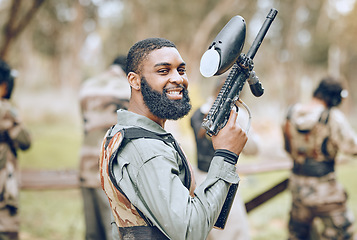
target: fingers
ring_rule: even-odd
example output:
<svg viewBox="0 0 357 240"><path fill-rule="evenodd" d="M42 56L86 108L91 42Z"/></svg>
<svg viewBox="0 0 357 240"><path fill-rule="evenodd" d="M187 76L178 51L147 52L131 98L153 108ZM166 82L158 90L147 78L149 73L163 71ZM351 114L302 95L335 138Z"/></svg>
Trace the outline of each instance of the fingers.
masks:
<svg viewBox="0 0 357 240"><path fill-rule="evenodd" d="M236 124L236 121L238 116L238 112L237 112L232 109L230 113L230 116L228 120L227 125L232 126Z"/></svg>
<svg viewBox="0 0 357 240"><path fill-rule="evenodd" d="M212 141L214 149L226 149L239 155L243 148L247 140L247 137L245 131L241 128L237 122L238 113L233 110L232 110L230 114L229 120L228 120L226 125L219 132L216 136L212 136Z"/></svg>

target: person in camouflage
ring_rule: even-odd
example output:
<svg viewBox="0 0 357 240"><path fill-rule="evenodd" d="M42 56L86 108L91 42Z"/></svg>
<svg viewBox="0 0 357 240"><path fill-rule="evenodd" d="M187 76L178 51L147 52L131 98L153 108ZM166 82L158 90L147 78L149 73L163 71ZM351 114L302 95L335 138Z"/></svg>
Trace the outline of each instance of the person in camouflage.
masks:
<svg viewBox="0 0 357 240"><path fill-rule="evenodd" d="M353 239L353 217L346 205L347 195L344 189L338 182L336 178L335 167L335 162L336 154L340 151L346 154L357 155L357 136L341 111L337 107L341 102L343 97L347 95L340 82L330 77L323 78L315 90L311 101L307 104L295 104L289 108L286 119L283 124L283 131L285 143L285 148L294 162L290 179L290 188L292 195L292 204L289 223L289 239L293 240L298 239L309 239L310 231L315 217L320 218L324 226L322 234L322 239Z"/></svg>
<svg viewBox="0 0 357 240"><path fill-rule="evenodd" d="M11 69L7 63L0 59L0 93L1 97L0 104L0 240L14 240L19 239L19 227L20 221L18 212L19 204L19 178L17 158L17 149L26 150L30 147L31 142L30 135L24 127L15 109L9 101L14 85L14 78Z"/></svg>
<svg viewBox="0 0 357 240"><path fill-rule="evenodd" d="M202 122L208 113L213 103L226 79L227 75L226 74L218 78L212 97L209 97L205 103L192 114L191 121L191 126L194 134L196 145L197 168L194 168L195 172L195 178L198 184L204 181L211 163L215 151L212 144L211 138L206 134L206 130L202 126ZM248 218L244 203L238 191L236 195L227 221L224 230L217 229L213 228L208 235L207 240L218 240L222 239L227 240L250 240L250 230ZM248 140L242 152L245 155L256 155L259 151L259 136L255 133L253 129L250 129L248 136ZM238 123L242 126L247 126L248 122L248 114L243 110L239 110Z"/></svg>
<svg viewBox="0 0 357 240"><path fill-rule="evenodd" d="M80 159L80 182L83 198L87 240L99 240L111 239L111 210L106 196L101 187L99 175L99 159L101 142L108 128L116 123L116 111L119 109L127 109L130 95L130 89L125 72L125 66L126 56L118 56L107 70L99 75L89 79L82 84L79 94L80 105L83 121L84 137L81 150Z"/></svg>

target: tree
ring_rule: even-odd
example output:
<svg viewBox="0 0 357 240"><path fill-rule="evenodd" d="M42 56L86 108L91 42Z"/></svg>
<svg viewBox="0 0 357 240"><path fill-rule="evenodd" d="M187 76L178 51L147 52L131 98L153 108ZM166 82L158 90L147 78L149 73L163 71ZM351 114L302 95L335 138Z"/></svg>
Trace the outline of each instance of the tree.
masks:
<svg viewBox="0 0 357 240"><path fill-rule="evenodd" d="M40 7L45 0L33 0L31 6L29 6L27 10L21 10L21 4L25 1L17 0L12 0L7 22L5 23L4 30L4 38L2 46L0 48L0 58L6 59L7 54L11 45L19 36L32 20Z"/></svg>

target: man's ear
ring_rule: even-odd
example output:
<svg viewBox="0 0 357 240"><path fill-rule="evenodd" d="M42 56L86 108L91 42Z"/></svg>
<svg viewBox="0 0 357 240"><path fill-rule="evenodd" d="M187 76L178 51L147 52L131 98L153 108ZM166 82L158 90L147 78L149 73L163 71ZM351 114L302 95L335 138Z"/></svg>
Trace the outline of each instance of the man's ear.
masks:
<svg viewBox="0 0 357 240"><path fill-rule="evenodd" d="M137 73L131 72L129 72L127 76L128 80L129 83L132 88L136 90L140 90L140 89L141 84L140 77Z"/></svg>

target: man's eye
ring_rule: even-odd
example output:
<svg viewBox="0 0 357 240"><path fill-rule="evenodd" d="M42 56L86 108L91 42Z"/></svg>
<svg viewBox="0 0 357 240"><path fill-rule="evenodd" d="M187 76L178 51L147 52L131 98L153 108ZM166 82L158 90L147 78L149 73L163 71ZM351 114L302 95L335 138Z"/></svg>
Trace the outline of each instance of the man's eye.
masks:
<svg viewBox="0 0 357 240"><path fill-rule="evenodd" d="M186 73L186 69L185 68L182 68L178 69L178 71L181 75L182 74Z"/></svg>
<svg viewBox="0 0 357 240"><path fill-rule="evenodd" d="M157 71L159 72L157 73L164 74L168 73L168 69L161 69Z"/></svg>

